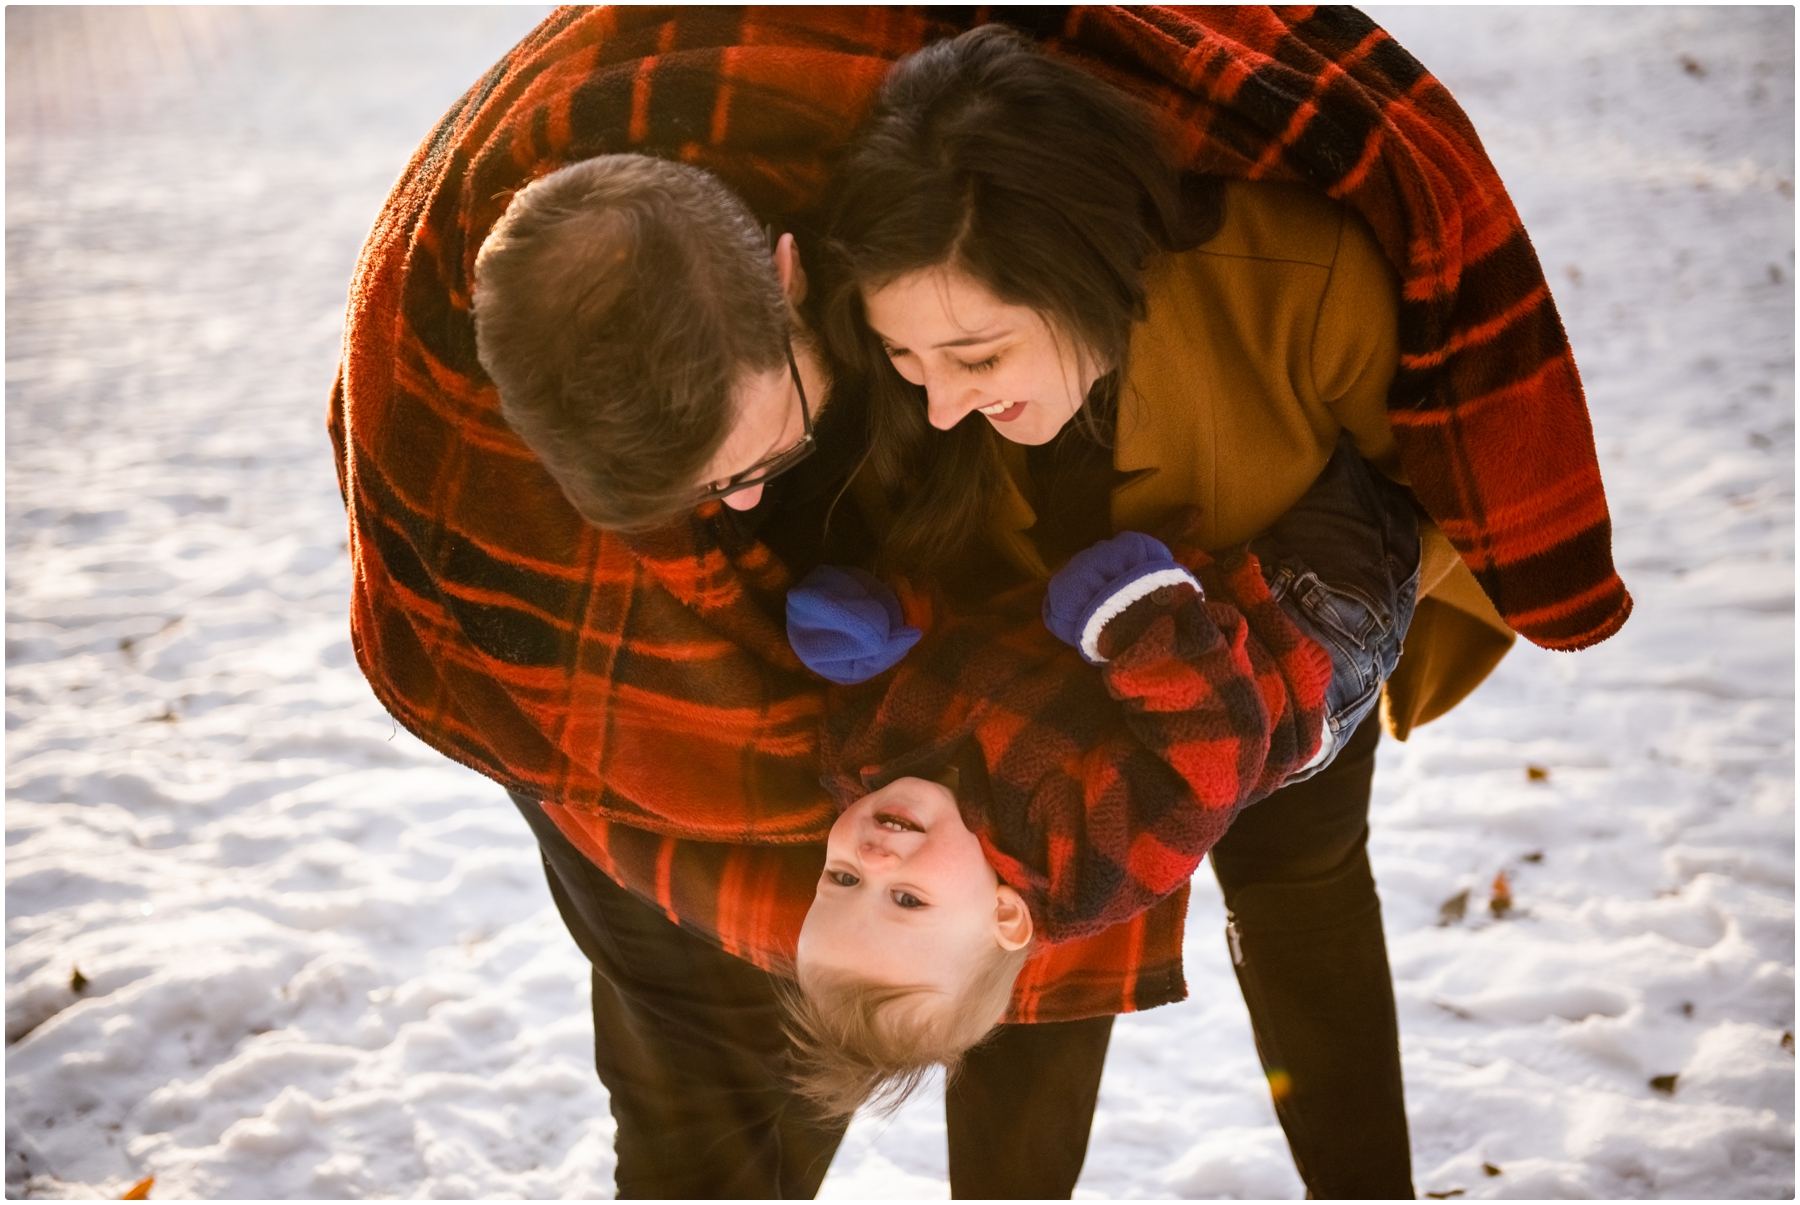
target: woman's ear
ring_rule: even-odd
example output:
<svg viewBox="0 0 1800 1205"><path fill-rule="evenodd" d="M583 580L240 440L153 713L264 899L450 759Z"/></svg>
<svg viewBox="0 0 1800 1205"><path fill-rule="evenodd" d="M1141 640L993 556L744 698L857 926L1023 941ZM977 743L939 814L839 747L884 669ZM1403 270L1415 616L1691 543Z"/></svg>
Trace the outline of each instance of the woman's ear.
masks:
<svg viewBox="0 0 1800 1205"><path fill-rule="evenodd" d="M796 242L791 233L782 235L778 241L773 256L773 262L785 296L791 305L797 306L804 301L807 291L807 280Z"/></svg>
<svg viewBox="0 0 1800 1205"><path fill-rule="evenodd" d="M1030 943L1034 935L1034 926L1031 916L1022 899L1014 888L1003 883L996 886L997 898L995 916L995 936L1000 946L1008 951L1021 949Z"/></svg>

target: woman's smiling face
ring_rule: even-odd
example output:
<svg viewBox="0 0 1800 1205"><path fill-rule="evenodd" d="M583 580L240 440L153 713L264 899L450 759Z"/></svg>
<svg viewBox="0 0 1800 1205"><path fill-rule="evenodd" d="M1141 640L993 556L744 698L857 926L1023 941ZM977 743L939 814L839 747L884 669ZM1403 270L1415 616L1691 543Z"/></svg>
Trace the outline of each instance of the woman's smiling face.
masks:
<svg viewBox="0 0 1800 1205"><path fill-rule="evenodd" d="M1031 308L1004 303L983 285L954 267L941 266L908 274L864 295L866 317L901 377L927 390L929 422L936 428L948 430L978 410L1006 439L1025 445L1046 444L1070 421L1102 371L1079 347L1074 337Z"/></svg>

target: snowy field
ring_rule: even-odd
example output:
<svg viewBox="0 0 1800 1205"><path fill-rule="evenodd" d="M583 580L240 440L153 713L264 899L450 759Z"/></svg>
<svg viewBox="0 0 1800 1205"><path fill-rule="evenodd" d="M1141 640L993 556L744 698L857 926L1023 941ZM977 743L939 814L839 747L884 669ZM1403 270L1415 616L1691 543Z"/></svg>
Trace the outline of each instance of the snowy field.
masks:
<svg viewBox="0 0 1800 1205"><path fill-rule="evenodd" d="M592 1068L585 965L552 909L528 832L499 789L397 732L351 663L343 524L324 423L350 267L387 187L436 117L542 10L32 10L7 10L7 1195L114 1196L154 1174L153 1197L573 1197L610 1195L612 1121ZM1511 187L1549 273L1585 375L1634 619L1606 645L1572 657L1520 646L1470 703L1381 756L1372 845L1396 971L1418 1189L1435 1197L1777 1198L1793 1195L1793 9L1378 9L1377 16L1461 98ZM1292 1198L1302 1194L1268 1100L1224 950L1218 889L1202 871L1190 921L1190 1001L1118 1023L1080 1196ZM941 1197L948 1191L940 1099L929 1094L887 1121L858 1120L824 1185L827 1197Z"/></svg>

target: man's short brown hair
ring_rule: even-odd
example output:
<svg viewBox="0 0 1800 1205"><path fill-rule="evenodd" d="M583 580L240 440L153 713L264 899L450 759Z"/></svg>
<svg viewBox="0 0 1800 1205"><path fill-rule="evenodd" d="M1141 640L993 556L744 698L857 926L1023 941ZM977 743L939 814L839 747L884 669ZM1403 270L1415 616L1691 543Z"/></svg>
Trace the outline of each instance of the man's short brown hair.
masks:
<svg viewBox="0 0 1800 1205"><path fill-rule="evenodd" d="M479 361L499 390L503 416L551 472L577 510L597 527L639 529L667 519L691 506L701 474L732 428L735 387L744 375L785 368L790 313L761 227L740 200L707 171L640 155L607 155L568 165L520 190L477 257L474 303Z"/></svg>

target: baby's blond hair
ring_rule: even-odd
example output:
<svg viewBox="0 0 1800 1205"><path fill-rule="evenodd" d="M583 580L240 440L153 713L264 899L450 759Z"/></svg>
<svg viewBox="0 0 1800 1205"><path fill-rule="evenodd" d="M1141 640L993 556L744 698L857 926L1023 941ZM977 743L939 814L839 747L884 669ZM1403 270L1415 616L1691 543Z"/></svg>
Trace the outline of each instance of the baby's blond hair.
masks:
<svg viewBox="0 0 1800 1205"><path fill-rule="evenodd" d="M1030 953L1030 944L1012 951L996 943L956 996L937 1008L929 1006L938 989L925 986L878 983L837 972L816 973L785 995L788 1033L796 1052L792 1078L797 1092L827 1118L847 1117L871 1099L883 1113L896 1109L915 1091L933 1066L943 1066L947 1078L953 1078L965 1054L996 1028L1010 1001L1013 985Z"/></svg>

